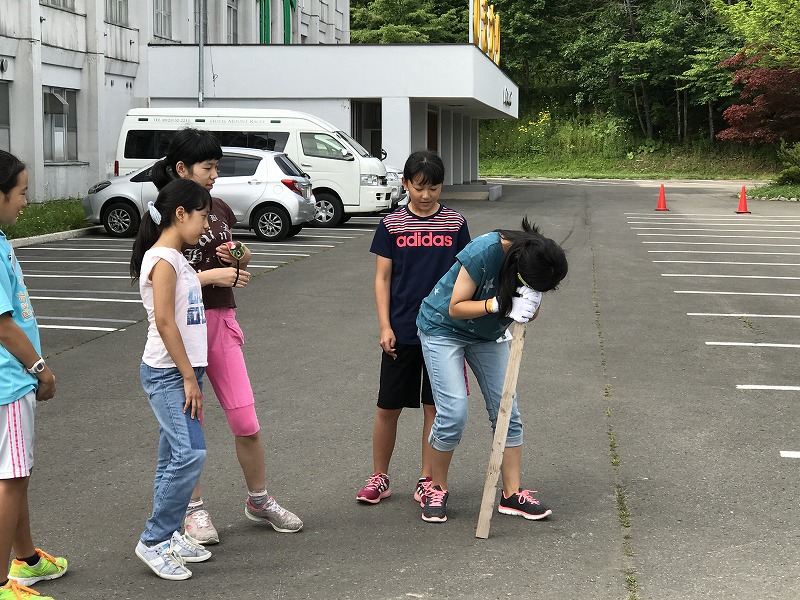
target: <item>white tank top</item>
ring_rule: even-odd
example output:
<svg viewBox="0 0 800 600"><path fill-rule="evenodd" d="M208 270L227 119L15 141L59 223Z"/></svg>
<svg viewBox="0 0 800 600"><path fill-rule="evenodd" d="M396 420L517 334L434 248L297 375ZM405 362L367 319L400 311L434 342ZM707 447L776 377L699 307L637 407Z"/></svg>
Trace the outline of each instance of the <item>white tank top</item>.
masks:
<svg viewBox="0 0 800 600"><path fill-rule="evenodd" d="M197 274L181 253L174 249L163 247L153 247L144 253L139 281L140 293L149 321L148 334L142 360L147 365L154 368L165 368L176 367L164 344L156 327L154 313L153 288L151 278L152 271L159 260L164 260L172 266L177 275L175 295L175 320L182 338L187 355L193 367L207 367L207 342L206 321L202 299L202 290Z"/></svg>

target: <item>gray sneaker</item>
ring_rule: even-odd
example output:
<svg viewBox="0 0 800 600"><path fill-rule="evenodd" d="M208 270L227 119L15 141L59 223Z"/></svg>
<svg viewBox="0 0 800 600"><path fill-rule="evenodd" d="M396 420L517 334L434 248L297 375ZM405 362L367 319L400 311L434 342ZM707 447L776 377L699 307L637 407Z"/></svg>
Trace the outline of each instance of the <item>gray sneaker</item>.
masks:
<svg viewBox="0 0 800 600"><path fill-rule="evenodd" d="M136 547L135 553L158 577L169 580L184 580L191 577L192 573L189 569L185 567L183 558L179 555L174 547L172 538L171 539L149 547L140 540Z"/></svg>
<svg viewBox="0 0 800 600"><path fill-rule="evenodd" d="M249 519L256 522L266 522L270 524L276 532L292 533L300 531L303 527L303 523L296 515L280 506L271 495L265 504L262 508L258 508L252 505L251 501L248 497L245 510L245 516Z"/></svg>
<svg viewBox="0 0 800 600"><path fill-rule="evenodd" d="M196 563L203 562L211 558L212 553L204 548L203 546L192 541L176 531L174 532L171 540L174 552L180 556L186 563Z"/></svg>

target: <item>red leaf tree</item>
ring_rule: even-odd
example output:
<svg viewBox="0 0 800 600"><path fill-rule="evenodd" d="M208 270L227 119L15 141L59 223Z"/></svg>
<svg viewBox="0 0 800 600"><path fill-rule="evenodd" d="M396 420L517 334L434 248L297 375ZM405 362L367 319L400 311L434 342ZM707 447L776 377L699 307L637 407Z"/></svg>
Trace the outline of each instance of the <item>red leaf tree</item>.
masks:
<svg viewBox="0 0 800 600"><path fill-rule="evenodd" d="M800 70L788 67L775 68L763 65L762 56L747 56L743 51L720 64L732 71L734 85L742 86L740 97L742 103L729 106L722 115L730 126L716 134L719 139L752 144L774 144L784 140L788 143L800 142Z"/></svg>

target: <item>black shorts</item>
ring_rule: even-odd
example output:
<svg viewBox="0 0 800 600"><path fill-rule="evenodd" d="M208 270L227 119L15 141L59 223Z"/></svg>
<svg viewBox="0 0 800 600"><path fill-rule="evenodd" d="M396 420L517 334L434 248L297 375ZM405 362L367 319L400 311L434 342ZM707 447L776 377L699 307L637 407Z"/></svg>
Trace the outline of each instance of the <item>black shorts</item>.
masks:
<svg viewBox="0 0 800 600"><path fill-rule="evenodd" d="M421 346L417 345L396 344L395 349L397 356L396 360L382 351L382 356L380 376L380 386L377 407L389 410L407 408L420 408L420 398L423 404L434 405L431 385L424 362Z"/></svg>

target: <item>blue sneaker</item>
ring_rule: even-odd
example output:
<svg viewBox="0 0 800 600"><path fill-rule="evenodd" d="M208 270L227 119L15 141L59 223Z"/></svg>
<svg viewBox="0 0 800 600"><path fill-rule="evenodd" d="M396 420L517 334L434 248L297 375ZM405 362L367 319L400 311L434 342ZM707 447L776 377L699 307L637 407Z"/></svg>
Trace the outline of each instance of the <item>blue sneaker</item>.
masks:
<svg viewBox="0 0 800 600"><path fill-rule="evenodd" d="M175 547L172 539L148 547L140 540L136 547L135 553L158 577L169 580L184 580L192 577L192 572L185 567L184 560L180 555Z"/></svg>
<svg viewBox="0 0 800 600"><path fill-rule="evenodd" d="M212 553L199 544L189 539L185 536L180 534L176 530L171 538L173 549L186 563L196 563L203 562L211 558Z"/></svg>

